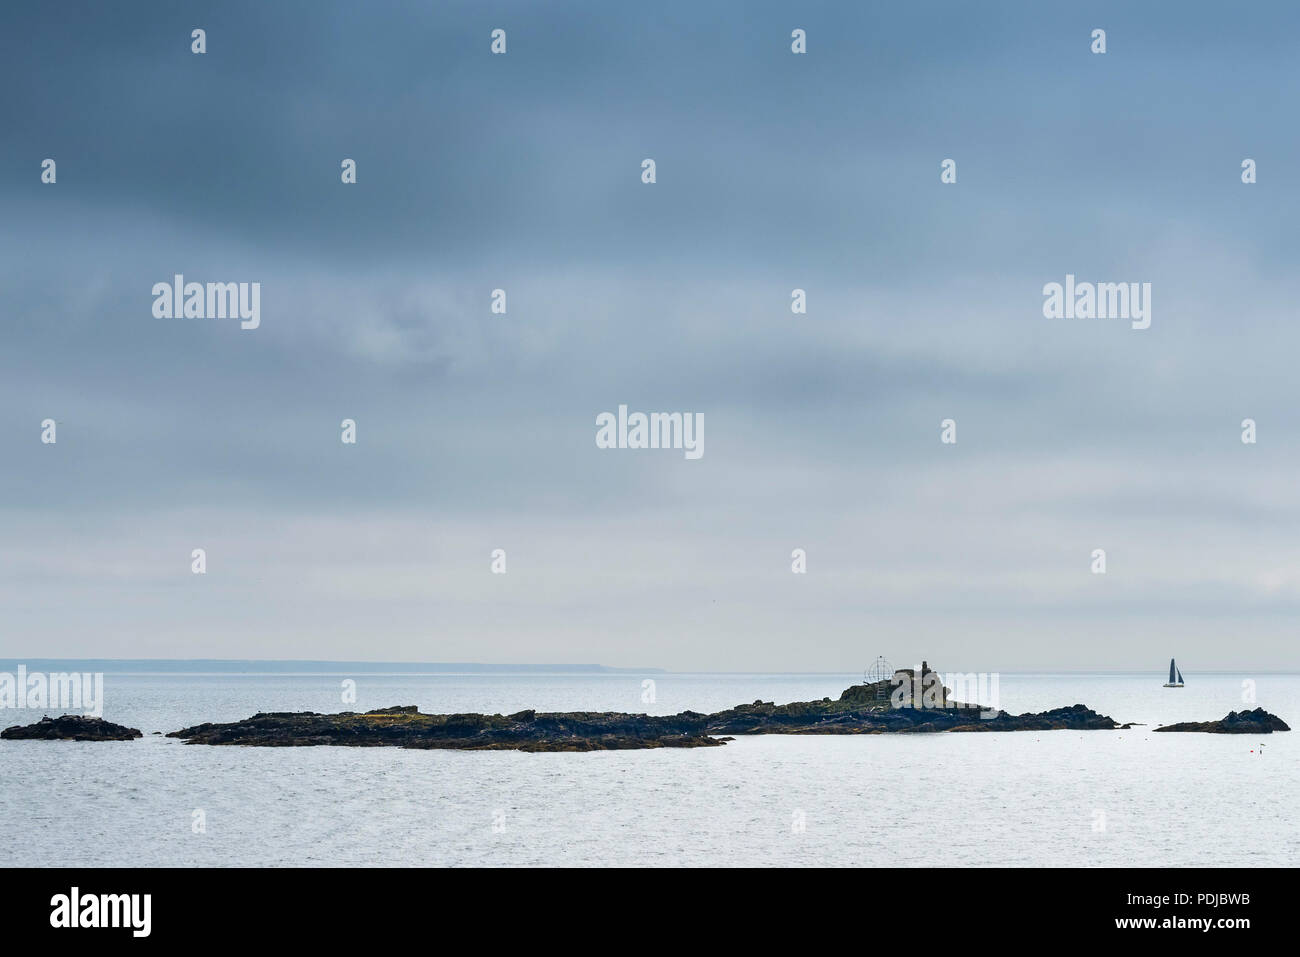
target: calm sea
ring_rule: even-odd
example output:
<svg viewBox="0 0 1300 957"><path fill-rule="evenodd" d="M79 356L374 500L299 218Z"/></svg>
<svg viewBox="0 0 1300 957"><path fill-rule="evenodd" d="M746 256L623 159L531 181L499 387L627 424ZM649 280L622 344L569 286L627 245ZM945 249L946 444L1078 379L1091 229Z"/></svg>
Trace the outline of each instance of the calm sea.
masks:
<svg viewBox="0 0 1300 957"><path fill-rule="evenodd" d="M260 711L339 711L412 703L432 712L541 710L712 711L757 699L782 701L837 697L858 675L708 675L356 674L356 704L341 703L342 674L105 674L105 718L144 730L146 738L132 743L0 742L0 835L8 865L764 865L1294 865L1300 861L1300 732L1262 736L1150 733L1152 724L1217 718L1244 707L1243 680L1253 680L1257 703L1300 728L1300 675L1187 674L1188 688L1163 690L1161 675L1002 674L999 704L1014 713L1080 702L1122 721L1147 722L1129 731L741 738L721 748L568 754L474 753L368 748L243 748L192 746L150 734L204 721L234 720ZM6 708L0 726L32 722L42 714ZM646 677L653 679L654 703L644 702Z"/></svg>

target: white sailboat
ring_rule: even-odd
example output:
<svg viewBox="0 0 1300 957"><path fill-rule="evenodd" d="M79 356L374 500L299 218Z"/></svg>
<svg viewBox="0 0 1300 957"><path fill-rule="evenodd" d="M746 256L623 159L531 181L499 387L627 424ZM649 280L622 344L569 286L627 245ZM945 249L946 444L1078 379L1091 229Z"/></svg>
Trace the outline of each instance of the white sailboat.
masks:
<svg viewBox="0 0 1300 957"><path fill-rule="evenodd" d="M1171 657L1168 682L1162 686L1168 688L1184 688L1183 676L1176 666L1175 660Z"/></svg>

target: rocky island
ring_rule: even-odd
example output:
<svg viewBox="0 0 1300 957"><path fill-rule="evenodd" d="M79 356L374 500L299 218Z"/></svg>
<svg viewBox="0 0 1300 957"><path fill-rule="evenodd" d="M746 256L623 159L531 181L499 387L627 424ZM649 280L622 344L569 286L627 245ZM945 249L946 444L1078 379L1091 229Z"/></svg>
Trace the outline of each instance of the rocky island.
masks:
<svg viewBox="0 0 1300 957"><path fill-rule="evenodd" d="M690 712L669 716L593 712L543 713L527 710L506 716L471 713L446 715L421 713L415 706L399 706L362 713L260 713L242 721L224 724L203 724L168 734L189 744L274 746L340 745L345 746L393 746L428 749L552 751L581 751L713 746L724 743L706 733L707 715Z"/></svg>
<svg viewBox="0 0 1300 957"><path fill-rule="evenodd" d="M758 701L709 715L705 727L709 734L871 734L900 732L1089 730L1108 730L1126 727L1080 704L1034 714L1013 715L951 700L945 688L935 704L905 702L899 706L892 690L877 685L859 684L846 689L838 699L784 704Z"/></svg>
<svg viewBox="0 0 1300 957"><path fill-rule="evenodd" d="M890 679L850 686L836 699L780 704L758 701L710 714L688 711L666 716L613 712L541 712L526 710L510 714L433 714L420 712L416 706L389 707L361 713L263 712L236 722L199 724L168 734L189 744L272 747L335 746L546 752L708 747L720 746L737 735L784 734L804 735L1079 730L1112 730L1132 727L1078 704L1042 712L1014 715L955 700L925 663L918 672L903 668ZM5 739L131 740L142 736L139 731L93 718L67 715L0 732ZM1168 725L1153 730L1237 733L1284 731L1290 728L1277 717L1260 710L1229 714L1222 721Z"/></svg>
<svg viewBox="0 0 1300 957"><path fill-rule="evenodd" d="M1240 734L1267 734L1276 731L1290 731L1289 727L1283 720L1261 708L1257 708L1251 711L1231 712L1219 721L1199 722L1185 722L1153 728L1157 732L1198 732Z"/></svg>
<svg viewBox="0 0 1300 957"><path fill-rule="evenodd" d="M1035 714L1010 715L950 700L949 691L929 678L936 673L923 669L915 698L897 693L901 683L887 681L850 686L838 699L782 704L758 701L708 715L690 711L668 716L607 712L546 713L528 710L509 715L420 713L415 706L391 707L363 713L260 713L240 722L196 725L168 735L192 744L267 746L343 745L478 750L573 751L718 746L735 735L772 734L852 734L1070 730L1107 730L1126 727L1080 704ZM924 700L919 692L924 681L930 694ZM910 671L900 673L908 683L915 679Z"/></svg>
<svg viewBox="0 0 1300 957"><path fill-rule="evenodd" d="M142 737L141 731L106 721L101 718L69 714L52 718L47 716L34 724L25 726L13 726L0 731L0 739L19 740L127 741Z"/></svg>

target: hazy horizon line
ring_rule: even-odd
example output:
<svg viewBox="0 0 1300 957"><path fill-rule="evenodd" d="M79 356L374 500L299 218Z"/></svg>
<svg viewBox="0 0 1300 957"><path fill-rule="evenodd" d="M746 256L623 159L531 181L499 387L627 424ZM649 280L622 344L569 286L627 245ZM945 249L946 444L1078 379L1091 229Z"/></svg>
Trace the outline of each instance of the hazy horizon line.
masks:
<svg viewBox="0 0 1300 957"><path fill-rule="evenodd" d="M161 666L161 673L181 674L210 672L217 674L216 667L247 666L242 669L275 666L272 671L259 673L296 673L287 670L327 666L329 674L342 669L385 673L376 669L392 669L397 673L467 674L490 673L619 675L636 674L681 675L861 675L857 670L735 670L675 670L659 667L628 667L589 663L416 662L273 658L265 659L231 658L94 658L0 657L0 671L10 670L8 665L23 666L29 671L43 670L41 666L63 666L73 664L92 667L77 670L113 670L126 673L139 666ZM999 674L1020 675L1047 674L1078 675L1089 674L1112 675L1162 674L1165 668L1141 669L1063 668L1037 667L1017 670L996 670ZM1188 674L1262 674L1277 675L1300 674L1299 670L1238 668L1181 669ZM939 673L965 673L966 668L939 669ZM197 672L182 671L181 666L199 668Z"/></svg>

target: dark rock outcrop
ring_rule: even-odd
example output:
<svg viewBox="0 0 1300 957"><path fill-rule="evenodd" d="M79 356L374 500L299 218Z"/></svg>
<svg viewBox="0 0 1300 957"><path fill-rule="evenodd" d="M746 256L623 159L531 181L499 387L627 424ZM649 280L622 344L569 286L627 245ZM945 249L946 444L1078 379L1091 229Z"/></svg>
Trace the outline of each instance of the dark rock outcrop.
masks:
<svg viewBox="0 0 1300 957"><path fill-rule="evenodd" d="M1234 734L1271 733L1275 731L1290 731L1289 726L1278 717L1267 712L1260 707L1251 711L1231 712L1221 720L1202 722L1186 722L1153 728L1157 732L1201 732Z"/></svg>
<svg viewBox="0 0 1300 957"><path fill-rule="evenodd" d="M859 734L909 732L978 731L1109 730L1121 727L1118 723L1079 704L1036 714L1012 715L971 705L952 703L945 707L892 707L888 701L876 706L863 706L861 693L850 689L836 702L802 702L780 705L758 702L710 715L706 729L712 734Z"/></svg>
<svg viewBox="0 0 1300 957"><path fill-rule="evenodd" d="M260 713L242 721L222 724L202 724L169 734L193 744L268 746L391 746L428 749L570 751L715 746L735 735L770 734L859 734L950 731L1085 730L1118 728L1116 721L1078 705L1041 713L1015 716L950 701L945 688L940 707L899 707L876 687L859 685L847 689L839 699L780 704L758 701L709 715L689 711L669 716L596 712L540 713L530 709L506 716L478 714L423 714L413 706L385 708L360 714Z"/></svg>
<svg viewBox="0 0 1300 957"><path fill-rule="evenodd" d="M76 715L64 715L52 718L47 716L34 724L25 726L12 726L0 731L0 739L17 740L124 741L142 737L142 731L105 721L101 718Z"/></svg>
<svg viewBox="0 0 1300 957"><path fill-rule="evenodd" d="M708 715L689 711L667 716L606 712L546 713L528 709L511 714L425 714L415 706L395 706L362 713L263 712L238 722L201 724L168 734L189 744L238 745L266 747L335 746L473 750L576 751L718 746L738 735L781 734L855 734L1085 730L1129 728L1080 704L1034 713L1014 715L956 701L924 662L919 669L900 669L892 679L850 686L836 699L777 704L760 700ZM140 731L90 717L66 715L0 731L4 739L127 740L142 737ZM1175 724L1154 730L1223 733L1267 733L1290 730L1281 719L1260 709L1230 714L1221 721Z"/></svg>
<svg viewBox="0 0 1300 957"><path fill-rule="evenodd" d="M305 746L400 747L422 749L576 751L718 746L738 735L777 734L848 734L1102 730L1129 728L1080 704L1037 713L1014 715L953 701L948 690L936 682L922 695L922 683L934 674L923 666L920 678L907 671L908 683L883 682L851 686L837 699L781 704L759 701L707 715L689 711L667 716L605 712L540 713L529 709L510 714L425 714L415 706L397 706L360 713L259 713L239 722L201 724L168 734L192 744L286 747ZM67 715L0 732L4 739L130 740L142 736L140 731L89 717ZM1153 730L1222 733L1267 733L1290 730L1282 720L1260 709L1227 715L1222 721L1174 724ZM892 692L916 688L916 706L907 695Z"/></svg>
<svg viewBox="0 0 1300 957"><path fill-rule="evenodd" d="M359 713L259 713L246 720L224 724L203 724L169 734L192 744L271 746L337 745L366 747L385 746L427 749L554 751L580 751L712 746L723 743L704 733L707 716L692 712L663 717L635 714L579 712L567 713L538 713L528 709L509 716L468 713L441 715L420 713L413 705Z"/></svg>

